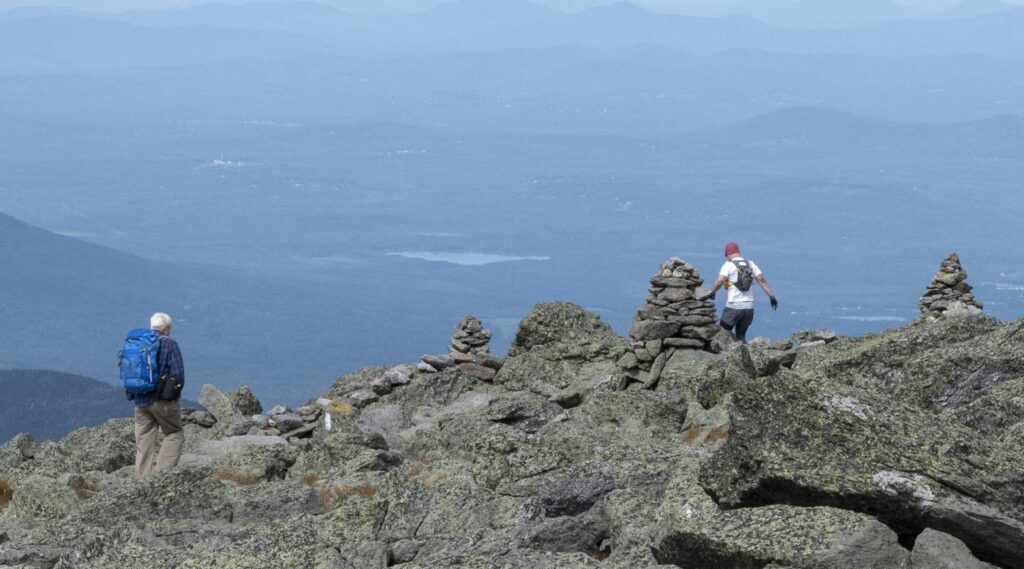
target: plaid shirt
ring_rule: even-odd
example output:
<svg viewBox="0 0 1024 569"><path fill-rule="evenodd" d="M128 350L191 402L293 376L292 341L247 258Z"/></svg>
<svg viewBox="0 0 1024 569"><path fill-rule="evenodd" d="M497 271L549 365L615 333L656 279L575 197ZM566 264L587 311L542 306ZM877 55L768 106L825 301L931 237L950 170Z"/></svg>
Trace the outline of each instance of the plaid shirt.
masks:
<svg viewBox="0 0 1024 569"><path fill-rule="evenodd" d="M157 365L160 377L172 377L177 378L179 384L184 386L185 378L183 360L180 349L176 341L167 336L159 336L159 350L157 356ZM156 392L130 395L136 407L143 407L152 404L156 399Z"/></svg>

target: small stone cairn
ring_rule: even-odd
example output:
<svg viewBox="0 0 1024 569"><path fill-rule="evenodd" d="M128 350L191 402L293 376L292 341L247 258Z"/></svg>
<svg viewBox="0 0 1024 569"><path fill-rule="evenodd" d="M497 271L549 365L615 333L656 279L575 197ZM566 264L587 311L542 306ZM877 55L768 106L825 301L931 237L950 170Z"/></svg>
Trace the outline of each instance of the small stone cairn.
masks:
<svg viewBox="0 0 1024 569"><path fill-rule="evenodd" d="M485 328L481 322L473 316L469 315L462 318L453 334L450 344L450 352L471 355L489 353L489 346L492 336L491 331Z"/></svg>
<svg viewBox="0 0 1024 569"><path fill-rule="evenodd" d="M424 355L416 368L418 372L430 374L453 368L464 374L485 381L492 381L503 363L501 359L490 354L489 345L492 338L492 332L483 326L480 320L473 316L467 315L461 319L453 334L449 344L449 353L442 355Z"/></svg>
<svg viewBox="0 0 1024 569"><path fill-rule="evenodd" d="M649 297L635 316L629 335L632 342L631 349L616 363L623 375L629 379L642 382L651 388L656 384L667 361L677 349L710 350L710 342L720 329L716 322L715 306L711 298L711 292L701 286L704 282L698 270L681 259L674 256L662 264L658 272L650 281Z"/></svg>
<svg viewBox="0 0 1024 569"><path fill-rule="evenodd" d="M936 319L947 313L957 313L982 314L982 304L976 300L972 292L973 288L966 280L968 275L961 265L959 257L956 253L951 253L942 263L938 271L927 288L919 303L920 309L924 317L930 320Z"/></svg>

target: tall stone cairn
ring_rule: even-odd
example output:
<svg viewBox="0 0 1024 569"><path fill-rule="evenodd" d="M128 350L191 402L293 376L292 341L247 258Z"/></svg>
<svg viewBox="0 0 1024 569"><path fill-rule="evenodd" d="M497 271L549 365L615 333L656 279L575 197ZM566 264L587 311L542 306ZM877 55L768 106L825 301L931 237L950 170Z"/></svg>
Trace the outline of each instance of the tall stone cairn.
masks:
<svg viewBox="0 0 1024 569"><path fill-rule="evenodd" d="M489 343L492 337L492 332L484 327L478 319L468 314L459 323L451 338L450 347L450 352L472 355L489 353Z"/></svg>
<svg viewBox="0 0 1024 569"><path fill-rule="evenodd" d="M678 257L673 257L662 264L657 273L650 281L649 296L635 317L628 336L632 339L631 349L616 363L622 374L632 380L639 381L652 388L656 384L667 361L677 349L708 350L710 341L719 330L716 320L715 306L712 300L710 291L702 287L704 281L698 270Z"/></svg>
<svg viewBox="0 0 1024 569"><path fill-rule="evenodd" d="M976 300L972 292L973 288L966 280L967 274L960 262L959 256L955 253L951 253L942 263L938 271L927 288L919 303L920 311L927 319L935 319L946 313L957 313L980 314L983 307L981 303Z"/></svg>

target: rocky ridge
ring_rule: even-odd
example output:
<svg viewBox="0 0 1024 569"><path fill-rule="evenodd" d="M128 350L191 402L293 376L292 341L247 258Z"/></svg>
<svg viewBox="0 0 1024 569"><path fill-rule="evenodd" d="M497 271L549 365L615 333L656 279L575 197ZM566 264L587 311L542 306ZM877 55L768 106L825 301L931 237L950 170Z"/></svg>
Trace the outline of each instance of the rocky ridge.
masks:
<svg viewBox="0 0 1024 569"><path fill-rule="evenodd" d="M720 351L678 348L667 356L657 382L623 381L620 360L638 346L581 308L565 302L539 305L524 318L507 357L449 352L408 364L363 369L338 380L322 394L296 409L264 407L244 386L231 394L205 387L201 409L187 414L185 453L179 467L138 482L133 477L134 442L129 419L73 432L58 443L37 443L23 434L0 447L0 567L115 567L520 568L945 569L1024 569L1024 471L1024 321L1003 323L981 314L951 311L897 329L850 339L814 330L777 343L730 344L719 337L709 339Z"/></svg>

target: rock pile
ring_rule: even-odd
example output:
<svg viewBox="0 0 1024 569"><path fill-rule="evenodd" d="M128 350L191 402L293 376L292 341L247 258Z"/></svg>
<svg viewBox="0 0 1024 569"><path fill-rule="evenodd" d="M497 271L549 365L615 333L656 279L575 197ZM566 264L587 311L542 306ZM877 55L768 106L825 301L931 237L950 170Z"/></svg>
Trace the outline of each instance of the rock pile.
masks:
<svg viewBox="0 0 1024 569"><path fill-rule="evenodd" d="M482 323L478 319L470 315L466 315L459 323L451 339L450 346L450 351L454 353L459 353L472 355L485 353L489 353L489 344L492 337L491 331L483 327Z"/></svg>
<svg viewBox="0 0 1024 569"><path fill-rule="evenodd" d="M650 281L649 295L645 303L635 316L629 335L632 341L631 348L616 364L628 379L644 382L648 386L655 385L665 364L677 349L710 350L710 340L720 331L716 324L715 309L710 291L701 286L704 282L698 270L678 257L673 257L662 264L658 272Z"/></svg>
<svg viewBox="0 0 1024 569"><path fill-rule="evenodd" d="M417 371L429 374L437 373L453 367L460 372L480 380L489 381L493 380L502 364L502 360L490 354L489 343L492 337L492 332L484 327L480 320L468 314L459 323L450 341L448 355L424 355L416 367Z"/></svg>
<svg viewBox="0 0 1024 569"><path fill-rule="evenodd" d="M307 438L311 435L321 416L322 412L319 407L312 405L304 405L295 410L279 404L263 414L262 405L247 385L242 385L238 390L225 394L212 385L207 384L202 387L199 401L205 410L186 408L182 410L184 422L205 429L210 429L220 436L271 436L280 437L286 440Z"/></svg>
<svg viewBox="0 0 1024 569"><path fill-rule="evenodd" d="M954 313L980 314L982 310L982 304L976 300L972 292L973 288L966 280L968 275L961 265L959 257L956 253L951 253L942 263L938 271L927 288L919 303L920 310L926 318L935 319L947 312Z"/></svg>

